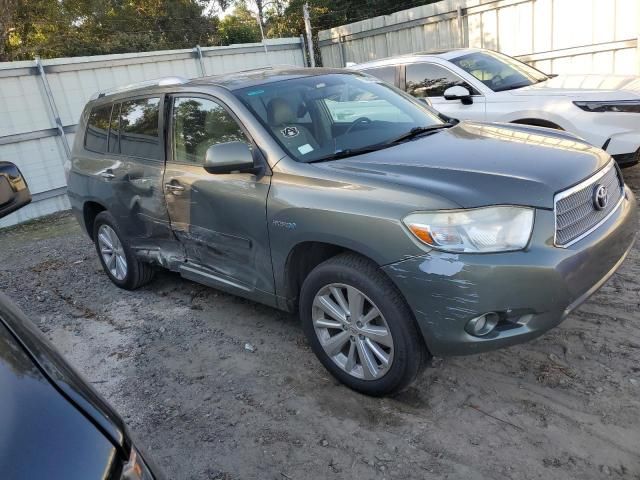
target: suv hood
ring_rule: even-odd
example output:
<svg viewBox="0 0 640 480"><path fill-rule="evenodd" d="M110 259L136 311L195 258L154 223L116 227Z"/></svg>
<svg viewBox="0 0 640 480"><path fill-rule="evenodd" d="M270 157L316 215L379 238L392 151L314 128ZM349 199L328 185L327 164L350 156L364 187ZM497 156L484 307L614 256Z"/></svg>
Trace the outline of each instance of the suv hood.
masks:
<svg viewBox="0 0 640 480"><path fill-rule="evenodd" d="M456 126L386 149L345 159L315 164L320 168L351 176L350 183L362 182L366 176L369 181L389 183L439 196L464 208L501 204L520 205L552 209L554 194L578 183L592 175L611 160L609 155L569 134L545 128L515 125L507 127L500 124L486 124L462 122Z"/></svg>
<svg viewBox="0 0 640 480"><path fill-rule="evenodd" d="M547 81L507 92L516 96L568 96L573 98L595 100L628 100L640 98L640 77L632 76L598 75L560 75Z"/></svg>

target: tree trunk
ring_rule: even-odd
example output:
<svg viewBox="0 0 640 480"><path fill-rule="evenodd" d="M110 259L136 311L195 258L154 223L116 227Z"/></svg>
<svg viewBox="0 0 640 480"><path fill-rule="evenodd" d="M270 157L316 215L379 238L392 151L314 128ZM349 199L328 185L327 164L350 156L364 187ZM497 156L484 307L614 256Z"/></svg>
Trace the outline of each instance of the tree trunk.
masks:
<svg viewBox="0 0 640 480"><path fill-rule="evenodd" d="M260 22L263 28L264 28L265 24L264 19L264 9L263 0L255 0L256 6L257 6L259 22Z"/></svg>

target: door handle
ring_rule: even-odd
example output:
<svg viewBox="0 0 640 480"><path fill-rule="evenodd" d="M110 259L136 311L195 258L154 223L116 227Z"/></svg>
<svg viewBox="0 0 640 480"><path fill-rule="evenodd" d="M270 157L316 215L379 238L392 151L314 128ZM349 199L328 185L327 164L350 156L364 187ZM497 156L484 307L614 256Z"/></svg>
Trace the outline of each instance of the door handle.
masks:
<svg viewBox="0 0 640 480"><path fill-rule="evenodd" d="M113 174L111 170L106 170L108 171L103 172L100 174L102 178L109 180L115 178L115 174Z"/></svg>
<svg viewBox="0 0 640 480"><path fill-rule="evenodd" d="M185 190L185 187L183 186L170 183L166 183L165 186L166 191L170 193L177 194Z"/></svg>

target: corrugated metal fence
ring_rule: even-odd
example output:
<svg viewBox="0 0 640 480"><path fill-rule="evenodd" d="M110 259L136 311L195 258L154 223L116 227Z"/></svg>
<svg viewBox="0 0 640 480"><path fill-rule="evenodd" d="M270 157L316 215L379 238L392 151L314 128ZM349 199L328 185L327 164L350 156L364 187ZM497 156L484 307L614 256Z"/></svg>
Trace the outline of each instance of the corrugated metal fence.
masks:
<svg viewBox="0 0 640 480"><path fill-rule="evenodd" d="M76 124L87 100L94 92L132 83L168 76L181 76L189 78L238 71L270 65L305 65L303 46L299 38L266 40L268 54L261 43L167 51L44 60L0 63L0 160L12 161L18 165L28 181L34 200L32 204L0 221L0 227L11 225L69 208L66 192L66 183L63 166L67 156L67 145L73 145Z"/></svg>
<svg viewBox="0 0 640 480"><path fill-rule="evenodd" d="M324 66L342 67L348 62L360 62L402 54L434 49L458 47L479 47L493 49L521 59L549 73L595 73L640 74L640 0L445 0L433 4L409 9L386 16L381 16L319 32L319 44Z"/></svg>

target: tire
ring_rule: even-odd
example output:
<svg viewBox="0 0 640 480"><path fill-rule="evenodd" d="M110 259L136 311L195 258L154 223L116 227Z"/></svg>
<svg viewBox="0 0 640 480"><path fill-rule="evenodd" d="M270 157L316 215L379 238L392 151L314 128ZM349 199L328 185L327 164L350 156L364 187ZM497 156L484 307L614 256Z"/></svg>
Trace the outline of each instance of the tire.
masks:
<svg viewBox="0 0 640 480"><path fill-rule="evenodd" d="M372 396L383 396L399 392L415 380L429 356L411 311L397 288L376 265L367 259L355 254L339 254L317 266L304 280L301 290L299 306L303 329L313 351L327 370L336 378L351 389ZM358 305L358 293L364 298L362 307L355 307L362 313L352 318L350 299L354 299L353 305ZM327 299L332 302L333 316L327 313ZM347 337L342 349L336 353L337 347ZM335 305L342 316L335 315ZM386 356L388 365L381 360ZM370 322L362 324L358 319ZM338 291L342 297L340 303ZM375 307L380 315L374 312Z"/></svg>
<svg viewBox="0 0 640 480"><path fill-rule="evenodd" d="M109 212L104 211L96 216L93 226L93 238L100 261L106 274L115 285L125 290L134 290L150 282L155 274L152 266L138 259L133 253L127 242L121 233L115 220ZM108 241L116 247L117 257L114 262L107 265L107 261L115 255L103 254L103 247L108 246L105 242L105 234ZM127 268L122 268L122 263L117 260L124 260Z"/></svg>

